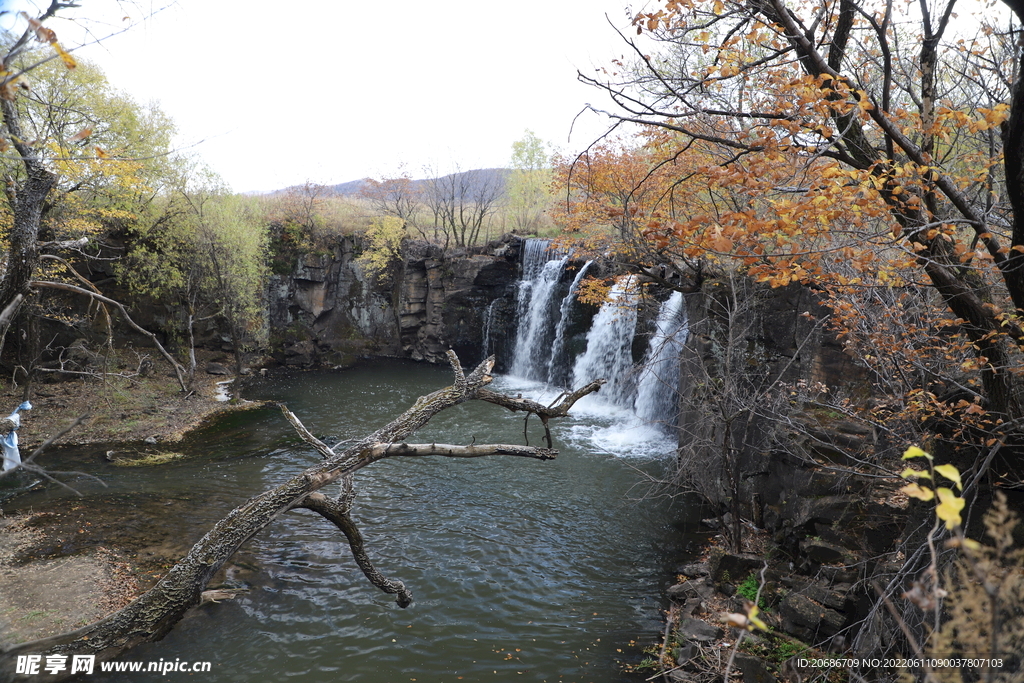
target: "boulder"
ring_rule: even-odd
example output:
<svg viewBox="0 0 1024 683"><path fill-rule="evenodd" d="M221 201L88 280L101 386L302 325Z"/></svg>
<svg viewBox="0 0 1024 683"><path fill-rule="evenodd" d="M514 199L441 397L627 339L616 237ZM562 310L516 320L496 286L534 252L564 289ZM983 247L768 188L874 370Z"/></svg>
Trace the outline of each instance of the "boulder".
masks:
<svg viewBox="0 0 1024 683"><path fill-rule="evenodd" d="M707 564L702 562L697 563L692 563L679 566L676 570L676 573L691 577L700 577L709 575L710 571Z"/></svg>
<svg viewBox="0 0 1024 683"><path fill-rule="evenodd" d="M219 363L213 362L209 362L206 367L206 373L213 375L227 375L231 374L230 370L225 366Z"/></svg>
<svg viewBox="0 0 1024 683"><path fill-rule="evenodd" d="M812 498L802 497L789 501L782 514L791 520L793 528L797 528L816 522L832 525L837 523L841 525L849 523L859 515L863 504L863 497L855 494L842 494L838 495L822 495ZM807 492L801 492L806 496Z"/></svg>
<svg viewBox="0 0 1024 683"><path fill-rule="evenodd" d="M687 618L680 622L677 632L688 640L695 642L713 642L721 638L724 634L723 629L716 627L701 620L691 618Z"/></svg>
<svg viewBox="0 0 1024 683"><path fill-rule="evenodd" d="M686 667L690 662L698 653L698 647L693 643L687 643L678 648L675 654L676 665L679 667Z"/></svg>
<svg viewBox="0 0 1024 683"><path fill-rule="evenodd" d="M826 566L822 566L819 571L820 575L831 583L844 584L851 584L857 582L859 578L859 572L855 569L851 569L846 567Z"/></svg>
<svg viewBox="0 0 1024 683"><path fill-rule="evenodd" d="M285 354L284 364L291 366L309 366L313 364L316 357L316 349L315 345L312 341L306 340L287 345L284 350Z"/></svg>
<svg viewBox="0 0 1024 683"><path fill-rule="evenodd" d="M803 640L810 641L820 640L824 636L834 635L846 625L847 617L839 612L819 604L802 594L796 593L790 593L779 606L779 612L782 618L782 630Z"/></svg>
<svg viewBox="0 0 1024 683"><path fill-rule="evenodd" d="M743 683L775 683L776 679L769 669L764 661L757 657L750 655L741 653L737 653L734 659L734 667L741 672Z"/></svg>
<svg viewBox="0 0 1024 683"><path fill-rule="evenodd" d="M713 579L717 582L726 580L722 578L727 575L728 581L743 581L750 573L763 567L764 561L762 557L752 554L744 553L742 554L728 554L721 557L712 574Z"/></svg>
<svg viewBox="0 0 1024 683"><path fill-rule="evenodd" d="M688 580L672 586L666 591L669 598L678 602L682 602L690 598L698 598L703 600L709 598L714 592L714 587L707 585L704 581L694 580Z"/></svg>
<svg viewBox="0 0 1024 683"><path fill-rule="evenodd" d="M840 586L836 586L831 590L819 584L812 583L802 591L805 596L827 607L839 610L843 609L846 602L846 592L838 590Z"/></svg>
<svg viewBox="0 0 1024 683"><path fill-rule="evenodd" d="M839 563L848 564L852 564L852 558L849 550L841 546L819 539L805 539L800 542L800 549L803 555L812 562L819 564L834 564Z"/></svg>

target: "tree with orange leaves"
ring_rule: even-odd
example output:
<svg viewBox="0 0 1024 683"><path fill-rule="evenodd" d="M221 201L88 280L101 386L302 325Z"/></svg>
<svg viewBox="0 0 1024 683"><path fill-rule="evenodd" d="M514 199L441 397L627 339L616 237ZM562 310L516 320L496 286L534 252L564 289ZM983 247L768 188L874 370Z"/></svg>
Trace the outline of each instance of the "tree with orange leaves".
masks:
<svg viewBox="0 0 1024 683"><path fill-rule="evenodd" d="M638 38L626 39L635 59L618 62L598 76L580 75L580 79L603 90L614 102L609 117L643 130L640 144L613 159L600 146L565 167L562 178L576 177L564 203L567 214L601 200L616 216L606 221L630 248L626 259L642 264L666 260L677 268L736 266L768 285L810 284L832 297L851 344L866 344L873 332L862 323L868 315L915 316L928 341L898 358L907 363L943 363L963 373L954 405L989 415L990 439L1020 441L1015 420L1024 417L1019 371L1024 335L1018 321L1024 310L1024 90L1009 85L1020 79L1021 48L1008 14L1000 25L991 16L974 37L952 34L955 0L902 9L889 2L830 0L816 3L781 0L672 0L633 17ZM597 182L628 161L641 166L614 193ZM913 310L883 304L903 297ZM928 382L915 380L924 395L935 392ZM938 300L919 292L927 281Z"/></svg>

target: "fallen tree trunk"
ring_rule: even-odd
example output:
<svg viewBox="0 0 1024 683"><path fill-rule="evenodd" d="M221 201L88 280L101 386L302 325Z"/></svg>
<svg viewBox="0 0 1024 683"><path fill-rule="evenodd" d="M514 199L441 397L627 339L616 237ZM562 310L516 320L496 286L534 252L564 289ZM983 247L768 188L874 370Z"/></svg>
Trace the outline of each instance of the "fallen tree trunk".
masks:
<svg viewBox="0 0 1024 683"><path fill-rule="evenodd" d="M407 444L402 441L443 410L473 399L480 399L483 388L490 383L493 357L484 361L467 377L453 351L448 354L456 379L452 385L419 398L414 405L389 424L339 453L315 438L285 406L281 408L302 439L318 451L324 460L279 486L251 498L219 521L153 588L117 612L97 622L73 632L19 645L0 653L0 681L32 680L15 672L17 655L68 655L94 655L97 661L110 660L139 643L161 639L192 607L198 605L207 583L241 546L285 512L302 507L316 512L345 533L358 565L374 585L397 596L398 605L405 607L412 598L401 582L389 580L372 566L362 547L362 538L349 515L352 502L351 474L369 464L390 457L437 455L449 457L479 457L489 455L510 455L548 460L558 455L553 449L513 445L485 445ZM486 400L519 410L535 412L520 399L494 399L502 395L488 392ZM598 389L602 382L596 382L568 397L559 407L563 416L574 401ZM342 483L342 491L335 499L318 492L336 480ZM60 674L46 676L49 681L63 680ZM552 409L535 404L546 412Z"/></svg>

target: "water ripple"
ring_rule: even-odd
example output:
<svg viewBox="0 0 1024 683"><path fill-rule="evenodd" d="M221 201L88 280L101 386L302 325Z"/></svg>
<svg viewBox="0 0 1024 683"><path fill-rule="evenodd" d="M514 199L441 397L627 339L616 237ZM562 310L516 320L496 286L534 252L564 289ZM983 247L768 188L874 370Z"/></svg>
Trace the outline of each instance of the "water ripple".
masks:
<svg viewBox="0 0 1024 683"><path fill-rule="evenodd" d="M554 430L561 456L548 463L519 458L390 460L358 472L354 513L372 559L384 573L407 583L417 600L405 611L363 579L338 531L308 511L287 514L242 549L257 565L243 576L252 589L234 601L197 610L162 641L136 648L130 658L212 660L215 681L289 680L303 683L322 680L385 683L415 679L432 683L443 681L559 680L609 683L627 680L615 661L639 654L625 643L660 629L659 596L670 566L679 561L685 539L669 524L687 513L663 500L630 501L629 496L645 469L657 475L672 444L634 431L616 445L608 434L629 429L622 412L587 403ZM273 410L235 419L200 436L199 456L164 467L132 472L133 480L113 483L126 489L179 490L194 500L192 525L206 526L242 499L301 471L318 457L288 433L288 427ZM356 438L383 424L420 395L451 382L449 371L397 362L337 373L299 374L269 381L255 398L283 399L314 433L335 439ZM426 442L522 443L523 417L483 404L462 405L435 420L416 439ZM498 387L544 399L539 388L498 378ZM135 673L112 683L146 683L165 679ZM540 429L533 429L530 443L540 443Z"/></svg>

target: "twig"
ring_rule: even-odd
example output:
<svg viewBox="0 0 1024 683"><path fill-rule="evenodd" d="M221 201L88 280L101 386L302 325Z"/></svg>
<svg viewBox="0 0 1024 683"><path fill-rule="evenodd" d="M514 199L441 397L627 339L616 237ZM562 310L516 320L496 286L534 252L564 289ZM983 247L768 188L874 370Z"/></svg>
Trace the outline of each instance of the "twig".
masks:
<svg viewBox="0 0 1024 683"><path fill-rule="evenodd" d="M184 369L164 347L159 341L155 334L138 325L128 314L127 310L122 303L89 290L66 283L46 281L33 280L28 283L30 287L39 287L59 289L85 295L118 308L124 319L133 329L149 338L159 351L172 366L175 371L180 386L183 392L188 391Z"/></svg>
<svg viewBox="0 0 1024 683"><path fill-rule="evenodd" d="M314 447L321 455L325 459L329 459L335 457L336 453L329 447L310 433L302 423L287 407L284 403L277 403L285 417L292 425L302 439Z"/></svg>
<svg viewBox="0 0 1024 683"><path fill-rule="evenodd" d="M925 675L925 680L931 683L937 683L933 671L924 655L923 651L906 622L876 581L872 581L871 585L879 596L887 610L896 621L914 652L916 657L921 659L922 665Z"/></svg>

